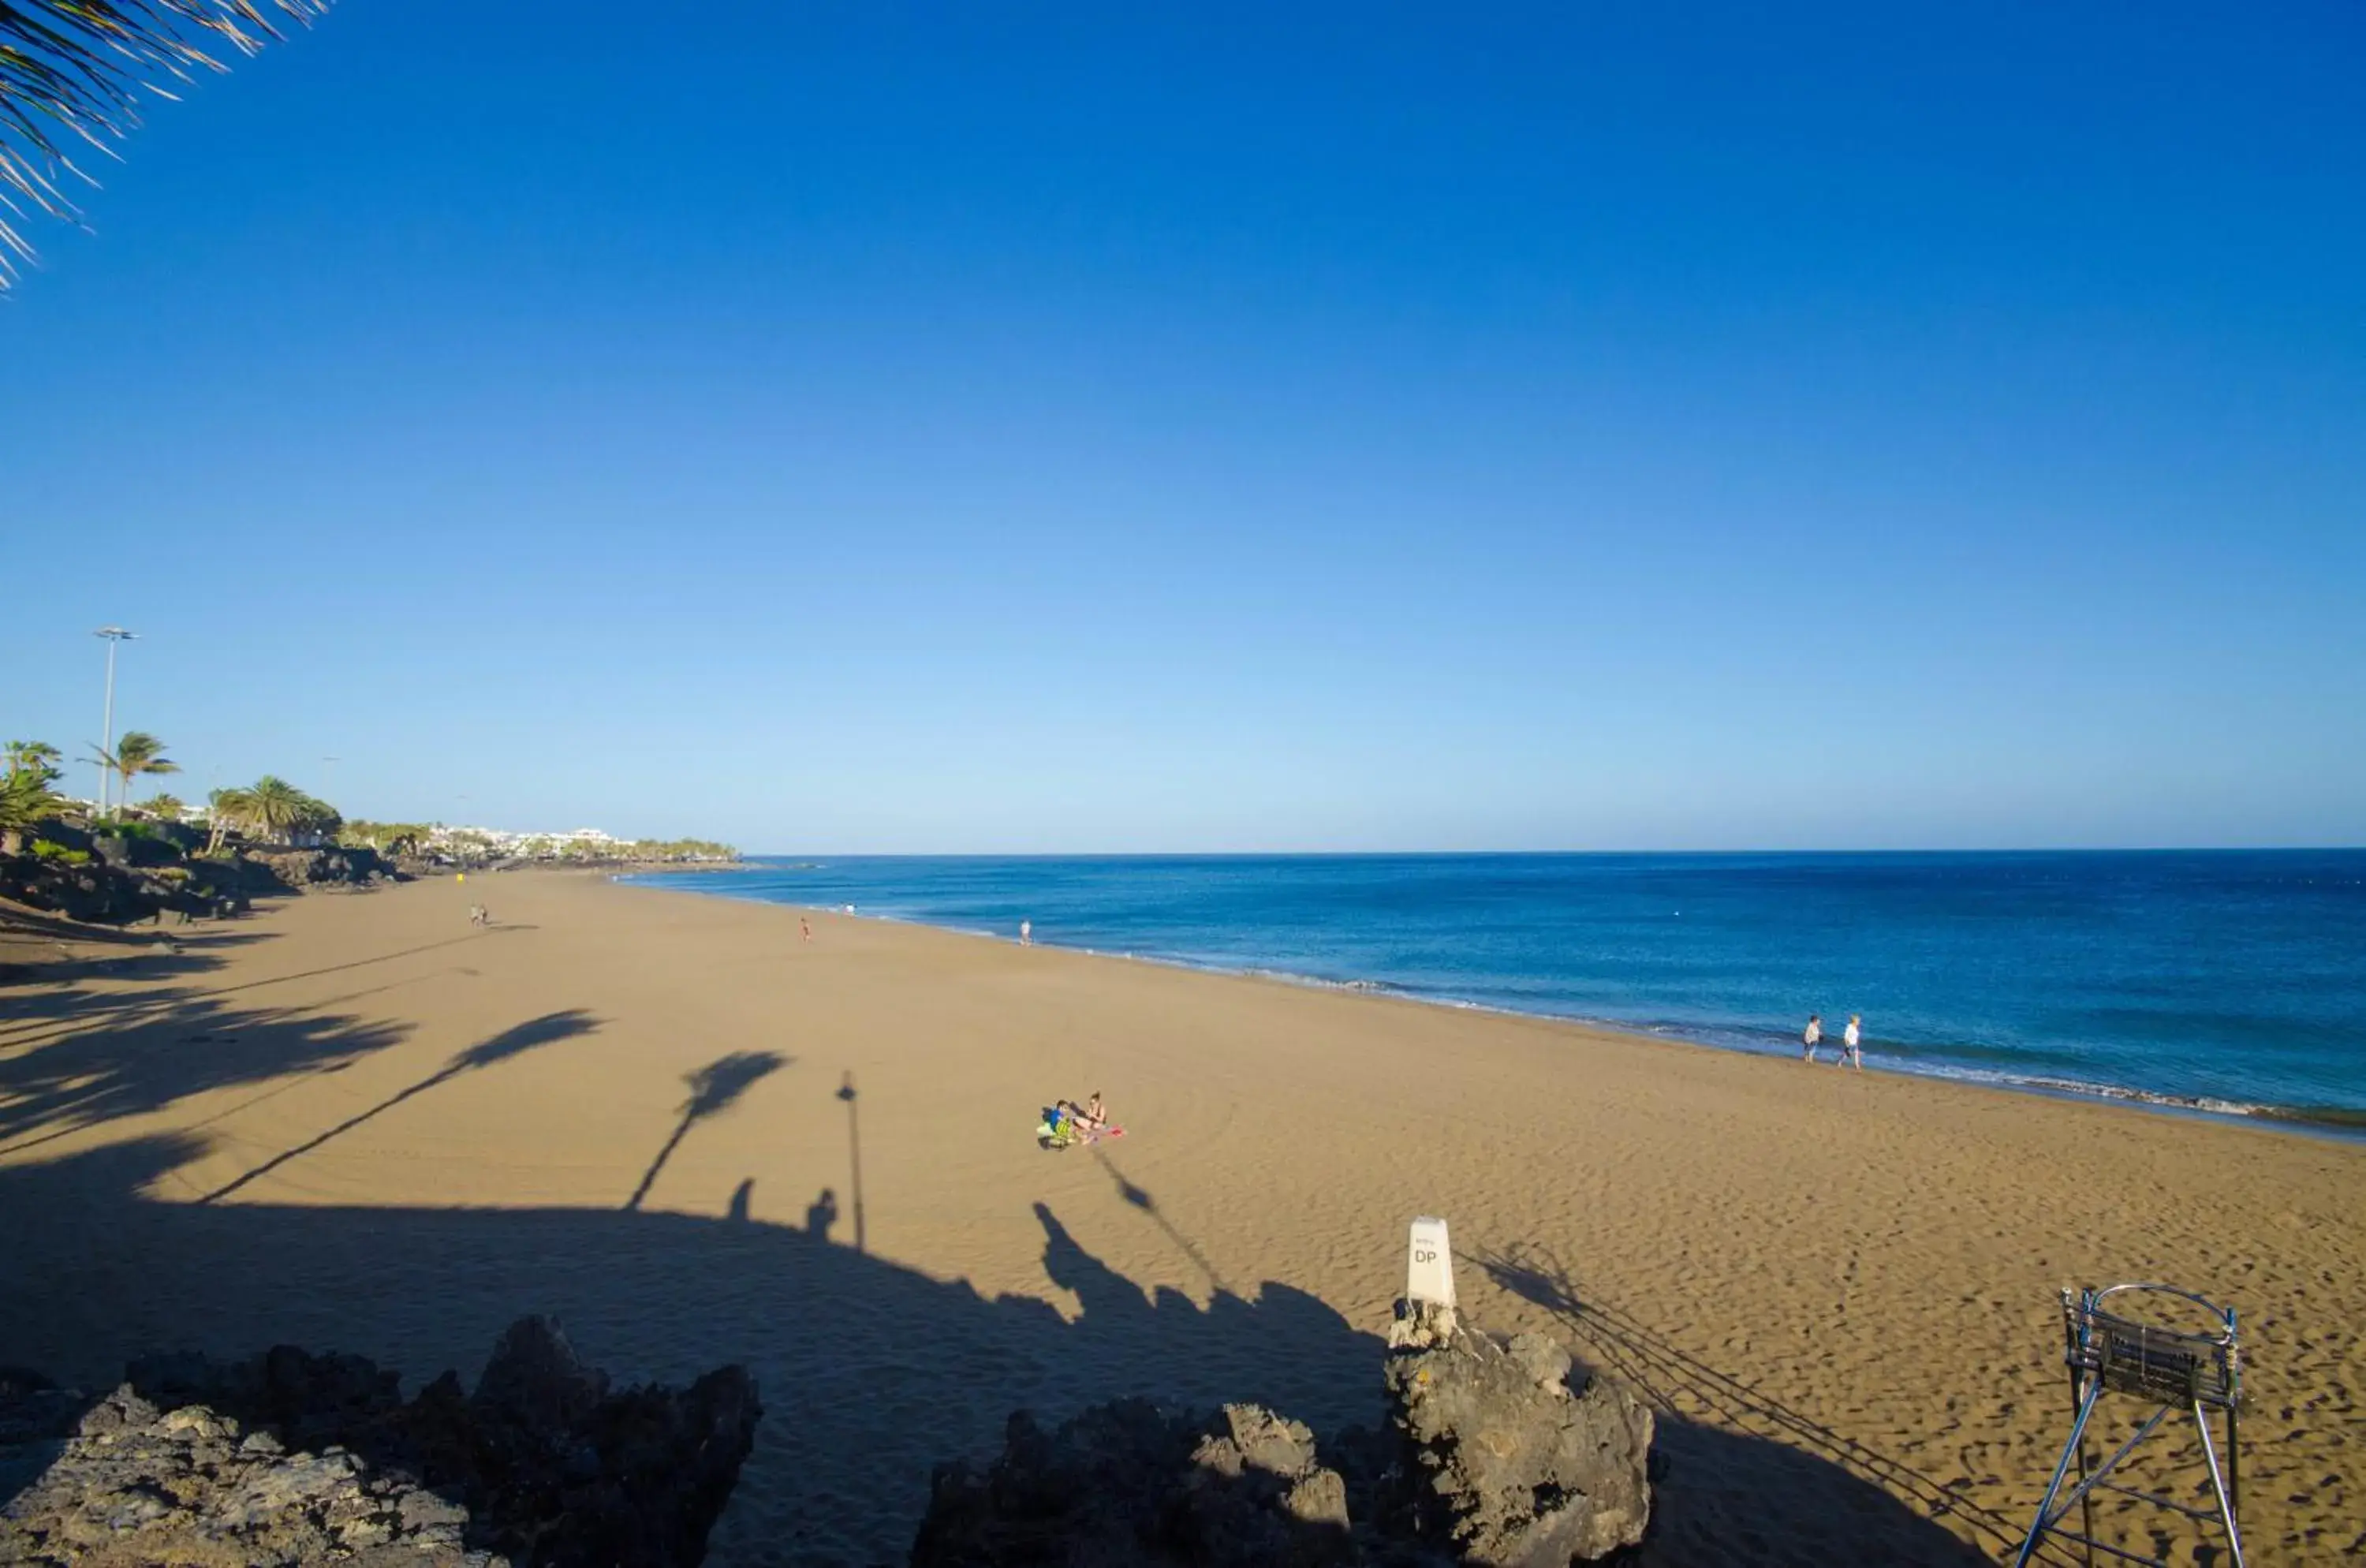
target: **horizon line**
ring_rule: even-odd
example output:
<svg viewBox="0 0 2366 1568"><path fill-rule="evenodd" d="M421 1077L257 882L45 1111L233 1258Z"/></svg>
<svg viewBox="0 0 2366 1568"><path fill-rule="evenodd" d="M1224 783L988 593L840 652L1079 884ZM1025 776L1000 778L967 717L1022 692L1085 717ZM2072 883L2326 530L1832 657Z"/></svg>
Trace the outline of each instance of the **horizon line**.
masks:
<svg viewBox="0 0 2366 1568"><path fill-rule="evenodd" d="M805 858L1059 860L1084 859L1449 858L1456 857L1805 855L1831 856L1912 855L2366 853L2366 844L2271 844L2061 845L1852 848L1538 849L1181 850L891 851L862 850L739 851L741 860Z"/></svg>

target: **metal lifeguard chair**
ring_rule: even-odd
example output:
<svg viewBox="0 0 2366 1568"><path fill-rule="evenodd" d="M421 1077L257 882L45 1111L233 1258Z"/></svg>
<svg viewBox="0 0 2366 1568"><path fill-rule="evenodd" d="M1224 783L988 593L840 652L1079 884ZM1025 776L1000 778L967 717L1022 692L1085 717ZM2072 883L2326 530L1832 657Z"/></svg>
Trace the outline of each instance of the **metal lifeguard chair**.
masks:
<svg viewBox="0 0 2366 1568"><path fill-rule="evenodd" d="M2239 1526L2238 1412L2241 1400L2241 1368L2236 1313L2186 1291L2158 1283L2126 1283L2107 1288L2062 1291L2067 1364L2070 1371L2076 1420L2014 1568L2024 1568L2048 1536L2080 1544L2090 1565L2098 1550L2124 1561L2168 1568L2167 1558L2146 1556L2094 1539L2094 1493L2108 1492L2223 1528L2234 1568L2245 1568ZM2192 1416L2215 1506L2214 1511L2112 1482L2112 1473L2171 1416L2183 1414ZM2099 1403L2106 1392L2151 1404L2152 1409L2130 1437L2099 1466L2090 1470L2086 1439ZM2215 1331L2169 1328L2128 1315L2148 1304L2208 1316ZM2213 1441L2211 1413L2224 1413L2225 1463ZM2079 1529L2064 1528L2072 1508L2079 1510ZM2075 1461L2079 1480L2066 1492L2065 1483Z"/></svg>

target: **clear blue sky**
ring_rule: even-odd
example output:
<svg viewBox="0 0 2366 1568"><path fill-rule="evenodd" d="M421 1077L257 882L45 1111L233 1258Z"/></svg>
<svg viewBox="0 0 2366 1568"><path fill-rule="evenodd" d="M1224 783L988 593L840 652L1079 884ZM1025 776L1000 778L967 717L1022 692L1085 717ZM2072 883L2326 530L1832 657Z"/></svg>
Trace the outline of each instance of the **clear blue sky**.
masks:
<svg viewBox="0 0 2366 1568"><path fill-rule="evenodd" d="M932 851L2353 843L2366 841L2366 20L2358 6L1558 6L1498 17L1395 7L706 6L694 27L648 5L344 0L318 29L155 111L88 204L93 234L47 226L43 265L0 310L0 502L8 614L0 729L80 748L97 735L103 622L130 626L118 718L169 739L194 792L276 770L359 815L725 836L757 851Z"/></svg>

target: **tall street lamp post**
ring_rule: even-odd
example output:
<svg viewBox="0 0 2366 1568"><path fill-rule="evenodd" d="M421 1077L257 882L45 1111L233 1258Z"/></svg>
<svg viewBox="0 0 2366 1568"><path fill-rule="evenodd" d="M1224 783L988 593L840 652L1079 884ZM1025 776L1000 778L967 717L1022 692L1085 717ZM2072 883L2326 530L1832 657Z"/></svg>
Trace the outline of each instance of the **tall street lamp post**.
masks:
<svg viewBox="0 0 2366 1568"><path fill-rule="evenodd" d="M107 809L107 778L110 765L103 759L112 753L114 738L112 727L112 705L117 646L122 641L135 639L135 635L118 626L109 626L96 630L93 635L106 641L107 645L105 705L99 769L98 815L105 817Z"/></svg>

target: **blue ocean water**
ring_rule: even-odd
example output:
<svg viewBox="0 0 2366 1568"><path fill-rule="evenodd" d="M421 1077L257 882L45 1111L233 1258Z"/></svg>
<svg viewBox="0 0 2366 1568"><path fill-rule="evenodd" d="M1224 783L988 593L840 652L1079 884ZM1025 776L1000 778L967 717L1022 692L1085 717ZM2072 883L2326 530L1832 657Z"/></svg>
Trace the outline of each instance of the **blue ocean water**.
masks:
<svg viewBox="0 0 2366 1568"><path fill-rule="evenodd" d="M1849 1013L1865 1015L1866 1065L2214 1111L2366 1125L2366 851L2317 852L1450 855L764 859L733 874L658 874L633 880L1014 937L1023 918L1042 943L1398 992L1413 998L1607 1023L1746 1050L1791 1053L1811 1010L1835 1037Z"/></svg>

